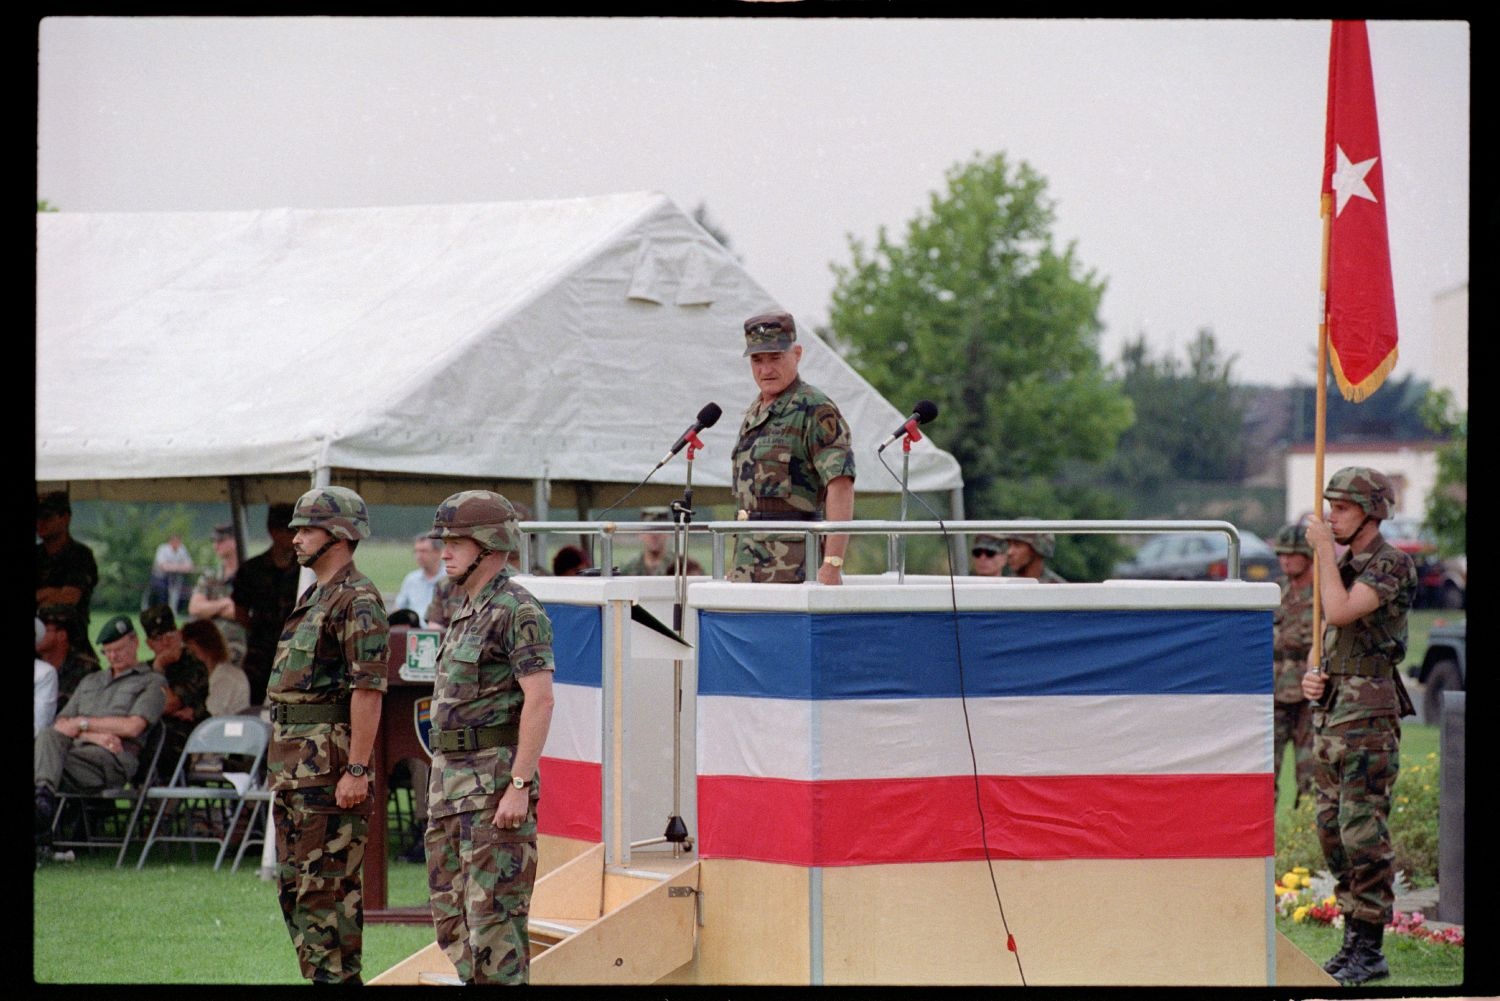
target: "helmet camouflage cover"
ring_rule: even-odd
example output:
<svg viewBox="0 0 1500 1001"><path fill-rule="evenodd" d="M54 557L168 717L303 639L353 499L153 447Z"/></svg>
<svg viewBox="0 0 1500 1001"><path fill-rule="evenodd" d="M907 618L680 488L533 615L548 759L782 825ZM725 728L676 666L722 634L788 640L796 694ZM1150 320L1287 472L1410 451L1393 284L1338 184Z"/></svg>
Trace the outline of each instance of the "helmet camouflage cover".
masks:
<svg viewBox="0 0 1500 1001"><path fill-rule="evenodd" d="M1383 521L1391 515L1395 498L1394 489L1389 479L1382 473L1368 467L1351 467L1341 468L1331 477L1324 492L1325 501L1342 500L1358 505L1370 517Z"/></svg>
<svg viewBox="0 0 1500 1001"><path fill-rule="evenodd" d="M358 494L347 488L336 486L327 486L306 491L296 502L288 527L293 529L304 526L322 528L336 538L356 541L369 537L370 533L367 505Z"/></svg>
<svg viewBox="0 0 1500 1001"><path fill-rule="evenodd" d="M1312 549L1306 538L1305 526L1301 522L1285 525L1278 531L1273 548L1277 554L1299 554L1311 557L1313 553Z"/></svg>
<svg viewBox="0 0 1500 1001"><path fill-rule="evenodd" d="M427 537L437 539L470 537L483 548L505 552L519 551L519 532L517 511L505 497L498 493L486 490L468 490L451 495L438 506L435 514L433 528Z"/></svg>
<svg viewBox="0 0 1500 1001"><path fill-rule="evenodd" d="M1012 541L1027 543L1040 556L1045 559L1051 558L1055 550L1055 535L1051 533L1017 533L1001 534L995 537L1007 542Z"/></svg>

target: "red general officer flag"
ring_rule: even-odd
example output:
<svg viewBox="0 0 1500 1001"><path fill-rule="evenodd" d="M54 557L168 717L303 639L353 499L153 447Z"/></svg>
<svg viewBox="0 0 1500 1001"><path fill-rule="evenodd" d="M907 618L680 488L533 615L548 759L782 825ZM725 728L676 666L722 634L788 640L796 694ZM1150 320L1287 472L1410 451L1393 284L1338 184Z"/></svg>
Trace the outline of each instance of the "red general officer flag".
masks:
<svg viewBox="0 0 1500 1001"><path fill-rule="evenodd" d="M1343 397L1358 402L1376 390L1394 367L1397 357L1397 328L1386 221L1385 196L1373 80L1366 27L1363 21L1334 21L1331 39L1324 170L1322 181L1322 212L1333 213L1328 241L1326 319L1333 369Z"/></svg>

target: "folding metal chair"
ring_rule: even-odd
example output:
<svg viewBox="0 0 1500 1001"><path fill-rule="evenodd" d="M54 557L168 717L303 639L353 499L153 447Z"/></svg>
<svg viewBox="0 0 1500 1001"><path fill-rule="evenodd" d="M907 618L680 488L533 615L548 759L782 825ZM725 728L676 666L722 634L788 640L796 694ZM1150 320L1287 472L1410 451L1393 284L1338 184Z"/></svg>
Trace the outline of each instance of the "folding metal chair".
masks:
<svg viewBox="0 0 1500 1001"><path fill-rule="evenodd" d="M125 785L92 791L59 790L52 820L52 848L92 848L118 846L116 869L122 865L145 801L145 791L160 781L160 763L166 736L165 725L159 721L146 731L136 772Z"/></svg>
<svg viewBox="0 0 1500 1001"><path fill-rule="evenodd" d="M199 724L189 737L169 782L146 789L145 798L160 802L136 867L141 869L154 844L165 842L218 844L214 870L219 870L248 798L245 793L259 784L271 727L258 716L238 715L210 717ZM237 786L233 772L219 772L206 775L194 769L195 758L202 755L243 756L253 760L248 772ZM169 806L172 810L170 833L158 834ZM206 826L202 832L194 831L195 821Z"/></svg>
<svg viewBox="0 0 1500 1001"><path fill-rule="evenodd" d="M249 789L241 796L244 800L253 804L249 818L245 825L244 832L231 869L232 873L237 871L248 848L253 845L264 845L273 794L263 783Z"/></svg>

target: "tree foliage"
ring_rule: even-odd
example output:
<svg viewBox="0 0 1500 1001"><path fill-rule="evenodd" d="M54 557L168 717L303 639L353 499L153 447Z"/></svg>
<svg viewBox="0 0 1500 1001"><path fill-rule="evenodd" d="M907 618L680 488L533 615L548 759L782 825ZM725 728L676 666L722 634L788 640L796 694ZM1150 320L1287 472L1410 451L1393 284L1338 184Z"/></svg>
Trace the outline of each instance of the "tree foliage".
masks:
<svg viewBox="0 0 1500 1001"><path fill-rule="evenodd" d="M1451 391L1433 389L1428 391L1422 410L1423 419L1428 427L1446 437L1448 441L1437 449L1437 475L1433 490L1428 499L1425 515L1425 525L1437 538L1440 550L1445 556L1466 553L1467 475L1467 411L1457 411Z"/></svg>
<svg viewBox="0 0 1500 1001"><path fill-rule="evenodd" d="M1120 385L1135 407L1136 423L1122 435L1110 467L1115 475L1138 488L1153 489L1169 479L1222 481L1242 478L1246 463L1243 429L1247 391L1232 382L1233 357L1221 358L1212 330L1204 327L1188 347L1185 366L1170 349L1158 358L1151 355L1143 333L1123 347L1119 364Z"/></svg>
<svg viewBox="0 0 1500 1001"><path fill-rule="evenodd" d="M182 536L197 566L212 566L213 555L211 545L193 538L192 512L182 505L151 510L134 504L106 504L98 523L79 537L93 549L99 572L99 581L91 601L91 608L119 611L140 607L148 585L156 548L174 534Z"/></svg>
<svg viewBox="0 0 1500 1001"><path fill-rule="evenodd" d="M1086 499L1087 488L1054 486L1058 471L1069 460L1103 461L1131 420L1130 402L1108 380L1098 355L1098 309L1105 284L1077 262L1072 245L1058 253L1050 235L1055 213L1043 178L1023 161L1013 167L1002 152L956 164L946 173L946 189L932 194L926 210L910 220L900 241L881 228L873 246L851 236L849 265L833 265L836 280L826 337L877 390L905 411L921 399L932 399L941 412L933 433L962 466L968 517L1073 517L1080 509L1105 503L1101 498ZM1106 545L1097 556L1077 563L1107 569ZM1058 544L1087 546L1102 537L1078 537Z"/></svg>

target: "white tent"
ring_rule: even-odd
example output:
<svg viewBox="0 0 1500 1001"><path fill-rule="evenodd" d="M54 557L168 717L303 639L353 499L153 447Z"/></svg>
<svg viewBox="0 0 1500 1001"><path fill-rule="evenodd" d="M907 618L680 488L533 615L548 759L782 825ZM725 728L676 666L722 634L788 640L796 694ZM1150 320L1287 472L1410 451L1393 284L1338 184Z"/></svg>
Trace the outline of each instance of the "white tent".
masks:
<svg viewBox="0 0 1500 1001"><path fill-rule="evenodd" d="M742 319L778 305L721 246L669 199L654 192L555 201L343 209L160 213L44 213L38 215L36 477L42 487L67 487L75 498L290 500L320 477L359 489L371 503L434 503L451 490L484 484L549 503L604 507L645 477L707 402L718 402L725 418L702 435L692 483L706 503L727 500L729 457L741 413L755 392L743 354ZM838 402L854 430L859 493L899 491L874 454L916 401L893 407L811 332L801 332L803 375ZM909 454L912 490L957 492L963 482L956 460L925 440ZM680 497L686 468L680 454L630 504ZM899 474L901 450L892 448L885 461Z"/></svg>

